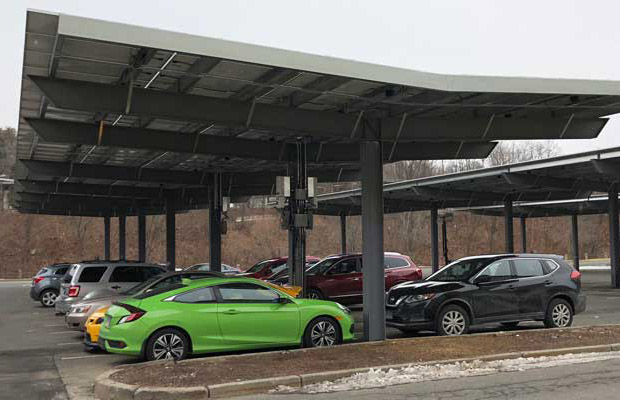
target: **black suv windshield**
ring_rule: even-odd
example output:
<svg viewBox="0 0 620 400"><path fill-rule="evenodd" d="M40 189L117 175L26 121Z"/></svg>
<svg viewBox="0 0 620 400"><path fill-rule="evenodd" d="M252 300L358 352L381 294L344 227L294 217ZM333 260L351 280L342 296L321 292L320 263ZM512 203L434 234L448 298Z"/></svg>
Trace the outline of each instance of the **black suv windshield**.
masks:
<svg viewBox="0 0 620 400"><path fill-rule="evenodd" d="M467 281L487 265L491 262L495 260L495 258L476 258L474 259L469 259L456 261L429 277L425 280L434 281L454 282L457 281L463 282Z"/></svg>

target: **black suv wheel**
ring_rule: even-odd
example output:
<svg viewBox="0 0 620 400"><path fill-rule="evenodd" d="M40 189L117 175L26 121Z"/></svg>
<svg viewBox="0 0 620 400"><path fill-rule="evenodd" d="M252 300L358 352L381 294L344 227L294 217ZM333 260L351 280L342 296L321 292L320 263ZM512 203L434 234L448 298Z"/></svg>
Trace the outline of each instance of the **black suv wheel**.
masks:
<svg viewBox="0 0 620 400"><path fill-rule="evenodd" d="M455 305L449 305L441 309L441 310L438 314L436 322L436 330L439 335L446 336L455 336L465 334L469 331L470 322L468 314L462 307Z"/></svg>
<svg viewBox="0 0 620 400"><path fill-rule="evenodd" d="M568 327L572 325L573 317L573 311L571 306L566 300L560 299L555 299L550 302L546 315L544 323L546 328L563 328Z"/></svg>

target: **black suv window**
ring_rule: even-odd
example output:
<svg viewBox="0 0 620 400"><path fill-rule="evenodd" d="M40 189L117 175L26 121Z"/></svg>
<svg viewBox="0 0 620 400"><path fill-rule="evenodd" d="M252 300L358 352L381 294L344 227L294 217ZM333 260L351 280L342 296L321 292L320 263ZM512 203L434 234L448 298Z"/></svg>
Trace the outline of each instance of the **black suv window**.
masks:
<svg viewBox="0 0 620 400"><path fill-rule="evenodd" d="M176 296L174 300L175 302L188 303L206 303L215 302L216 298L213 290L210 286L206 288L203 288L184 293Z"/></svg>
<svg viewBox="0 0 620 400"><path fill-rule="evenodd" d="M409 264L404 258L396 257L386 257L385 260L385 265L386 269L405 267L409 266Z"/></svg>
<svg viewBox="0 0 620 400"><path fill-rule="evenodd" d="M143 281L141 268L133 266L117 266L114 270L110 278L110 282L139 282Z"/></svg>
<svg viewBox="0 0 620 400"><path fill-rule="evenodd" d="M513 260L518 278L541 276L546 274L541 263L538 259L528 259L525 258Z"/></svg>
<svg viewBox="0 0 620 400"><path fill-rule="evenodd" d="M142 267L141 269L140 267L142 274L142 280L146 280L163 273L162 269L155 267Z"/></svg>
<svg viewBox="0 0 620 400"><path fill-rule="evenodd" d="M99 282L103 275L108 268L105 266L96 266L91 267L85 267L82 271L79 278L79 283L92 283Z"/></svg>
<svg viewBox="0 0 620 400"><path fill-rule="evenodd" d="M328 274L332 275L337 274L344 274L353 273L358 271L358 264L356 258L350 258L341 261L334 266L329 270Z"/></svg>
<svg viewBox="0 0 620 400"><path fill-rule="evenodd" d="M247 283L232 283L218 286L218 289L224 302L240 302L245 303L265 302L270 303L276 301L280 296L273 291L265 287L259 285Z"/></svg>
<svg viewBox="0 0 620 400"><path fill-rule="evenodd" d="M484 269L477 279L478 280L494 281L498 281L507 280L512 278L512 274L509 260L499 260L492 263Z"/></svg>

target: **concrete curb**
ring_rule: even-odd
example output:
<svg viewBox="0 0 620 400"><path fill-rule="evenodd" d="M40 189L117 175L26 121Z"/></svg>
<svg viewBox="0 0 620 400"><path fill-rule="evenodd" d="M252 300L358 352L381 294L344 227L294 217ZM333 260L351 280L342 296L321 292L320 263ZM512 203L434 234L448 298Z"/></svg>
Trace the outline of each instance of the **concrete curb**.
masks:
<svg viewBox="0 0 620 400"><path fill-rule="evenodd" d="M94 388L96 398L102 400L187 400L232 397L253 394L264 393L282 386L297 388L316 383L335 380L372 370L382 370L402 368L410 366L448 364L459 362L469 362L477 360L486 361L532 357L554 356L570 354L620 351L620 343L615 344L577 347L555 349L493 354L485 356L414 363L409 363L350 369L280 377L234 382L214 385L179 388L129 385L114 381L109 377L120 370L114 369L106 372L96 378Z"/></svg>

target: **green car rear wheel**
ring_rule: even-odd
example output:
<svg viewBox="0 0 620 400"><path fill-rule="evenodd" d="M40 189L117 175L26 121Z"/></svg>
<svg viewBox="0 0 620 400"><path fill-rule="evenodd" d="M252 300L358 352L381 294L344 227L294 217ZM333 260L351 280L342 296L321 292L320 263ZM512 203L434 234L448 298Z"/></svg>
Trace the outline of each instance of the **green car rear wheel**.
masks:
<svg viewBox="0 0 620 400"><path fill-rule="evenodd" d="M167 328L155 332L149 339L146 346L146 359L150 361L157 360L181 360L187 357L189 350L189 340L183 332L177 329L171 328Z"/></svg>

